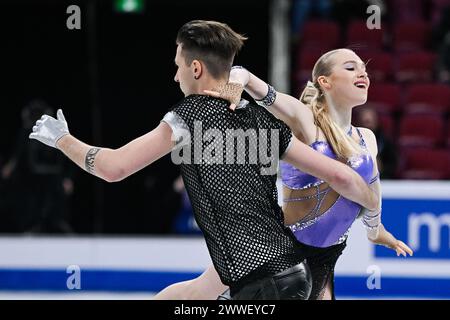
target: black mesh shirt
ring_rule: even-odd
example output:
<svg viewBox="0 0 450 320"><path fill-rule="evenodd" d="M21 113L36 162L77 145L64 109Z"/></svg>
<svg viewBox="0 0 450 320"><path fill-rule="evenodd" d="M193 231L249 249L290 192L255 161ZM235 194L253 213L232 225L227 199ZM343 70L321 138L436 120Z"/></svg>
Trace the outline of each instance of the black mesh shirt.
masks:
<svg viewBox="0 0 450 320"><path fill-rule="evenodd" d="M301 262L294 248L296 239L288 228L284 226L284 218L277 199L276 174L279 159L288 148L292 135L289 128L263 108L249 104L235 111L229 110L229 103L224 100L202 95L190 95L177 104L162 120L170 125L178 144L171 155L174 162L181 165L181 173L193 207L195 218L205 237L208 249L215 267L223 283L231 287L233 291L254 280L277 273ZM273 168L274 164L267 160L271 155L276 162L274 170L263 172L266 168ZM238 135L244 133L245 139L231 138L232 134Z"/></svg>

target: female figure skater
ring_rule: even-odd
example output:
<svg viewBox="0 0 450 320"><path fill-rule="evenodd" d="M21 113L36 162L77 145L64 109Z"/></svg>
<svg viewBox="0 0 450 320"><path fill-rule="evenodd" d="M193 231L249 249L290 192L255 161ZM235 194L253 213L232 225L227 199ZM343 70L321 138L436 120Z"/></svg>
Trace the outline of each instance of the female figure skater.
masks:
<svg viewBox="0 0 450 320"><path fill-rule="evenodd" d="M353 51L346 49L337 49L326 53L317 60L312 72L312 82L308 82L299 100L291 96L277 92L270 86L242 67L234 67L231 72L229 82L233 86L216 91L205 91L206 93L229 100L233 109L241 97L240 85L262 106L287 124L297 138L315 150L331 158L345 162L361 175L379 194L381 199L381 190L377 165L375 160L377 155L377 145L375 136L369 129L352 127L351 120L352 108L365 103L370 82L363 62ZM332 189L324 181L299 170L287 163L281 163L281 171L284 203L283 210L286 224L291 228L297 238L299 247L306 255L313 279L313 286L310 299L334 299L334 267L346 244L349 229L356 218L361 215L367 233L368 239L376 244L384 245L396 251L397 255L413 254L408 246L388 232L381 223L381 200L379 209L370 211L341 196ZM227 288L220 283L213 267L209 267L201 276L195 279L170 286L157 295L156 299L182 298L191 299L206 299L215 297ZM267 100L272 100L274 104L268 105Z"/></svg>

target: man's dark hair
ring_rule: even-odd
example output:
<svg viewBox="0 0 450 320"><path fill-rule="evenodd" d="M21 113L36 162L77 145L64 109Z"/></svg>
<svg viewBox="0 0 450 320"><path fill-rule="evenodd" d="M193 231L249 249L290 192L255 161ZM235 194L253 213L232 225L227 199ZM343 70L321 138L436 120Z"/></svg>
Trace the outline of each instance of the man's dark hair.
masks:
<svg viewBox="0 0 450 320"><path fill-rule="evenodd" d="M182 51L187 65L190 65L195 58L203 62L212 76L217 79L221 77L230 70L235 56L243 45L243 43L247 38L235 32L226 24L214 21L194 20L187 23L180 28L176 40L177 44L182 45Z"/></svg>

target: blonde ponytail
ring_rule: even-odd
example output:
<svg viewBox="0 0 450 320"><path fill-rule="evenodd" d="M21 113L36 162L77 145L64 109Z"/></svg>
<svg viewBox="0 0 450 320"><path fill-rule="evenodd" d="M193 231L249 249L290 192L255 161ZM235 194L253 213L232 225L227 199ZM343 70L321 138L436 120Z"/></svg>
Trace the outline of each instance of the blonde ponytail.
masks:
<svg viewBox="0 0 450 320"><path fill-rule="evenodd" d="M328 107L323 95L318 84L317 85L310 81L309 80L300 97L300 101L311 108L314 118L315 125L319 127L323 132L328 142L334 151L338 159L347 161L350 157L361 153L362 151L361 147L340 128L332 119L328 111Z"/></svg>

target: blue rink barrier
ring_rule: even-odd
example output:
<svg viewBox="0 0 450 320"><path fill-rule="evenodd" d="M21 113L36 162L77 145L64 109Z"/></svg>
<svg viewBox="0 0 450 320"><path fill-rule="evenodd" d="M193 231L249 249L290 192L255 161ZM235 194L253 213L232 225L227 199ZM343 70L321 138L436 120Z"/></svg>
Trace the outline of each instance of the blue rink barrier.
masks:
<svg viewBox="0 0 450 320"><path fill-rule="evenodd" d="M335 278L336 296L342 296L366 298L400 297L423 298L441 298L450 299L450 279L391 278L387 277L382 279L380 289L369 290L366 285L367 277L353 277L339 276ZM81 272L80 288L73 291L103 291L126 292L157 292L169 285L176 282L187 280L197 277L200 273L143 271L86 270ZM34 291L70 291L66 286L67 276L65 270L5 270L0 270L0 286L1 290Z"/></svg>
<svg viewBox="0 0 450 320"><path fill-rule="evenodd" d="M90 238L84 237L68 238L48 237L0 237L0 290L15 291L67 291L156 292L173 283L195 278L211 263L203 237L153 238L101 237ZM337 297L372 298L441 298L450 299L450 182L383 181L383 207L382 220L387 229L415 250L414 257L397 257L392 250L374 245L367 240L361 221L356 221L351 228L347 246L336 267L335 288ZM70 277L74 275L72 266L78 268L80 289L70 289Z"/></svg>
<svg viewBox="0 0 450 320"><path fill-rule="evenodd" d="M150 271L85 270L81 270L80 279L80 290L93 291L106 291L157 292L174 283L187 280L192 279L200 275L200 273L184 272ZM4 269L0 271L0 290L12 290L31 291L35 290L58 291L68 291L67 283L68 275L65 270L10 270Z"/></svg>

